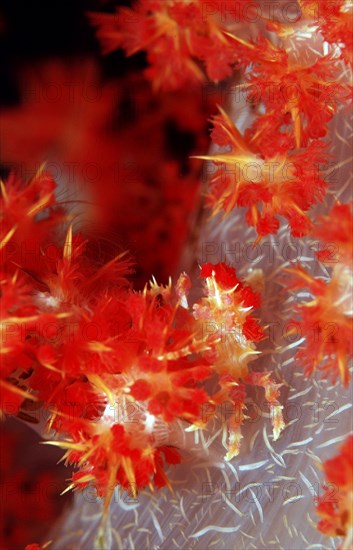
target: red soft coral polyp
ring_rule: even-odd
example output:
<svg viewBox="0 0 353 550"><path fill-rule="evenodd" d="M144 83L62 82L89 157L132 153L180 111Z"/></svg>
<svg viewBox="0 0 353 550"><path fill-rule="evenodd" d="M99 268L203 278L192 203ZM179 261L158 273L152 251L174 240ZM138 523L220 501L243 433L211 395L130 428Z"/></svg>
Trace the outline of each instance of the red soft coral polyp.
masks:
<svg viewBox="0 0 353 550"><path fill-rule="evenodd" d="M311 223L308 213L312 206L322 201L326 190L326 184L320 171L319 166L327 161L326 144L319 140L312 141L305 149L294 149L294 143L288 141L286 149L281 145L270 150L262 135L265 129L268 139L275 140L282 137L278 132L270 133L267 127L268 120L266 114L257 120L255 133L249 131L242 135L226 113L220 108L220 114L212 120L217 131L214 135L216 140L221 132L222 145L227 145L228 151L197 157L215 163L216 169L211 178L207 201L214 215L223 211L224 215L229 215L237 207L247 207L246 220L249 225L255 227L259 237L277 233L280 226L280 217L287 219L293 236L299 237L308 234L311 228ZM262 117L265 124L264 129L260 128Z"/></svg>

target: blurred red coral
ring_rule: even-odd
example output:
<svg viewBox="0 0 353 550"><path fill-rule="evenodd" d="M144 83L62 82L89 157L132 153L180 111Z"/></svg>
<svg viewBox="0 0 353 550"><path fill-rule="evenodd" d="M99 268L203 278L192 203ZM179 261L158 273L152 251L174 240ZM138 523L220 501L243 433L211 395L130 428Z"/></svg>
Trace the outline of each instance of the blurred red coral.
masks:
<svg viewBox="0 0 353 550"><path fill-rule="evenodd" d="M326 484L324 487L324 494L317 499L316 513L321 518L317 526L320 531L328 536L334 536L347 537L347 541L342 548L349 548L351 541L353 525L352 499L353 495L353 436L349 436L344 442L336 456L324 462L323 467Z"/></svg>
<svg viewBox="0 0 353 550"><path fill-rule="evenodd" d="M146 50L149 66L145 73L156 89L160 88L167 91L201 83L205 80L205 72L212 81L218 82L231 75L237 59L234 53L234 47L225 34L220 18L210 10L203 0L195 0L185 3L174 0L137 0L131 8L120 7L114 15L90 13L91 23L98 28L97 33L105 53L122 47L129 56L141 50Z"/></svg>

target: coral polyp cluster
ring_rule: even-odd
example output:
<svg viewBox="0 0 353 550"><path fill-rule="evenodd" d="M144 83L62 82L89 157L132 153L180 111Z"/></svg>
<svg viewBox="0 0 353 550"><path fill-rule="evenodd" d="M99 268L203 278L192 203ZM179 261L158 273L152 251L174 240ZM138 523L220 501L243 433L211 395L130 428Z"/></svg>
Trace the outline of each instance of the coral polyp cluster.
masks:
<svg viewBox="0 0 353 550"><path fill-rule="evenodd" d="M128 56L142 50L146 50L150 67L146 69L145 74L152 82L155 88L166 90L178 89L185 86L198 84L206 80L206 76L212 80L219 81L231 76L233 67L237 60L231 42L225 34L223 26L217 17L209 17L207 13L212 6L202 0L192 0L185 2L170 0L140 0L131 8L119 7L115 15L99 14L95 13L90 16L93 24L98 27L97 34L101 40L105 53L122 46Z"/></svg>
<svg viewBox="0 0 353 550"><path fill-rule="evenodd" d="M38 198L36 193L30 194L31 189L39 189L48 179L42 172L27 186L16 181L17 195L3 184L3 215L5 230L3 241L3 274L1 302L4 314L2 327L3 355L1 382L4 388L2 406L5 413L10 403L20 415L32 399L45 408L48 415L48 427L57 434L54 445L66 449L65 460L80 469L72 478L72 488L84 488L92 481L108 504L116 485L135 491L149 485L159 487L169 484L164 468L165 464L176 464L182 459L179 451L168 444L169 425L181 420L194 429L203 428L225 401L234 405L234 413L228 420L229 438L228 461L238 453L243 417L236 413L245 408L245 385L264 386L269 404L275 410L274 437L278 437L284 426L278 396L278 387L266 373L250 373L247 365L256 353L256 343L265 336L253 313L260 305L260 295L236 276L235 269L224 264L204 264L200 273L205 282L203 296L189 308L187 297L192 283L184 273L174 285L161 286L154 280L140 292L134 291L127 280L132 262L122 254L105 265L96 266L86 260L84 240L69 227L62 243L55 241L56 261L49 261L45 254L46 233L39 237L39 228L55 222L54 202ZM29 266L15 251L16 238L30 222L36 231L39 258ZM21 214L11 232L7 227L10 223L14 204L20 203L23 196ZM216 375L220 389L210 390L204 383ZM207 416L203 405L208 405Z"/></svg>
<svg viewBox="0 0 353 550"><path fill-rule="evenodd" d="M116 17L104 15L92 15L92 20L98 27L98 35L110 50L121 46L129 54L146 49L150 65L147 70L148 76L156 87L179 88L189 82L203 81L204 75L199 66L201 61L205 64L209 79L216 82L230 74L236 68L241 68L244 74L243 95L247 95L247 100L263 110L243 136L224 112L214 118L213 142L226 148L225 152L197 157L215 162L217 169L211 180L208 201L214 215L223 210L227 215L236 207L247 207L247 222L255 228L260 238L278 231L281 217L287 219L293 236L299 237L310 233L311 223L307 212L325 196L326 187L319 166L328 162L327 145L321 139L327 135L328 125L340 106L351 102L352 88L348 79L342 76L338 63L342 59L349 62L351 45L348 29L351 16L347 3L342 0L335 6L303 1L301 24L308 23L311 17L317 18L317 27L332 45L330 52L305 62L289 44L289 37L296 31L260 16L264 25L278 33L281 38L276 44L257 30L257 36L245 39L239 31L239 26L242 21L240 5L234 21L202 0L155 2L139 0L132 9L120 8ZM332 25L339 26L339 32L332 31Z"/></svg>
<svg viewBox="0 0 353 550"><path fill-rule="evenodd" d="M353 42L351 30L352 18L352 3L347 0L338 0L334 2L317 2L314 0L298 0L303 11L303 15L310 21L313 28L319 31L327 42L340 48L340 56L346 63L353 64Z"/></svg>
<svg viewBox="0 0 353 550"><path fill-rule="evenodd" d="M10 174L1 184L0 277L1 321L0 414L36 424L39 411L43 420L38 432L63 452L62 461L73 470L66 492L93 489L105 504L94 547L105 547L110 505L115 494L150 495L164 487L174 496L173 473L192 462L191 452L208 455L203 477L209 481L211 468L216 468L226 483L226 497L221 485L209 488L213 502L199 521L197 506L205 497L202 479L187 503L197 519L197 531L173 542L177 548L211 531L233 534L237 529L251 547L265 546L262 528L257 539L241 524L234 526L201 525L217 502L256 525L249 503L254 503L261 522L264 518L260 497L246 503L243 513L230 499L229 470L238 484L240 471L249 484L235 489L236 499L257 487L269 496L285 481L301 480L311 491L313 478L306 476L317 451L346 438L346 434L324 441L326 424L351 405L321 400L321 394L335 399L351 382L350 362L353 357L353 203L345 201L349 182L330 182L332 163L347 170L346 148L351 132L345 117L352 100L352 2L348 0L299 0L289 3L192 0L128 0L111 14L112 2L98 2L98 12L86 12L87 24L101 43L103 55L121 48L127 57L139 54L140 75L116 76L116 82L104 82L101 94L77 116L85 119L78 140L44 139L46 132L38 132L38 159L48 152L66 168L56 179L44 164L32 178L20 177L12 165L22 155L8 147ZM323 464L327 482L337 488L337 500L330 500L330 486L317 501L318 530L329 536L345 537L344 550L352 543L352 439L348 437L338 456ZM195 227L188 252L197 275L183 265L173 280L163 276L174 272L192 220L198 225L208 213L207 227ZM273 435L246 424L260 394L263 400L259 418L269 417ZM85 165L71 202L58 199L78 164ZM295 496L286 487L275 506L288 506L305 497L297 483ZM232 461L245 449L267 455L234 468ZM43 74L57 76L62 89L67 74L49 63ZM196 211L202 160L206 162L206 185ZM282 330L282 341L274 347L265 340L274 327ZM134 245L146 259L135 274ZM95 81L99 72L97 59L86 70ZM152 511L153 527L166 548L162 531ZM283 546L276 533L268 535L269 546ZM100 69L109 73L116 57L106 59ZM59 108L72 107L71 82L69 100L56 101ZM48 133L59 131L55 115L48 123ZM224 456L220 463L212 455L216 442ZM208 151L207 119L210 115L212 145ZM189 449L185 433L195 435L195 447ZM320 249L310 258L312 240L317 240ZM97 179L89 180L87 167L96 169ZM180 514L192 529L180 498ZM32 164L31 154L24 151L25 167ZM301 339L293 341L293 327L299 329ZM203 247L202 259L195 257L197 246ZM110 253L117 241L127 245ZM225 540L209 538L211 547ZM304 461L294 464L294 457L300 453ZM291 535L286 514L282 523ZM307 548L315 547L300 533ZM234 266L225 260L234 252ZM76 210L88 218L81 223ZM95 221L100 229L94 241ZM255 275L249 265L258 262ZM278 296L270 295L283 284ZM282 395L287 392L287 411Z"/></svg>
<svg viewBox="0 0 353 550"><path fill-rule="evenodd" d="M227 148L224 152L198 157L214 162L217 168L211 179L208 200L214 216L221 211L226 215L239 206L247 208L246 221L257 230L259 239L272 233L276 234L280 226L280 217L286 218L291 228L291 234L296 237L306 235L312 225L307 211L317 202L322 200L325 193L326 185L318 167L327 160L326 144L319 140L313 142L304 150L294 150L293 141L290 136L271 133L271 151L267 139L271 128L262 127L261 119L255 129L249 129L244 137L222 109L220 115L214 116L213 143ZM266 125L270 119L266 117L265 121ZM274 142L278 138L278 143Z"/></svg>
<svg viewBox="0 0 353 550"><path fill-rule="evenodd" d="M289 270L293 276L290 285L296 291L307 289L310 294L310 298L307 302L299 301L296 307L296 321L300 322L306 341L305 346L297 354L298 361L309 376L318 368L325 376L335 380L339 378L346 387L350 381L349 362L353 356L352 338L353 328L353 305L352 301L353 291L353 224L352 205L346 204L335 204L329 214L320 218L312 233L316 237L320 239L320 249L317 255L319 260L332 271L329 281L314 277L301 266Z"/></svg>

